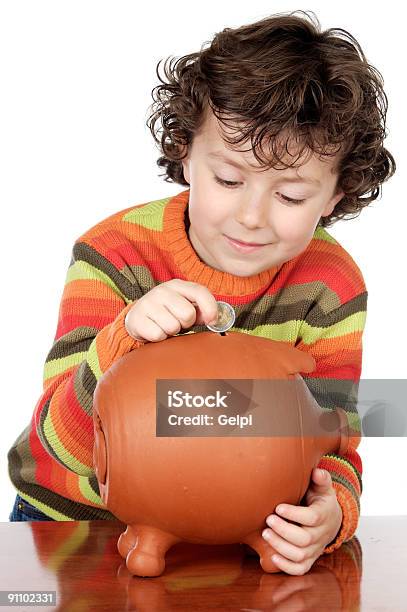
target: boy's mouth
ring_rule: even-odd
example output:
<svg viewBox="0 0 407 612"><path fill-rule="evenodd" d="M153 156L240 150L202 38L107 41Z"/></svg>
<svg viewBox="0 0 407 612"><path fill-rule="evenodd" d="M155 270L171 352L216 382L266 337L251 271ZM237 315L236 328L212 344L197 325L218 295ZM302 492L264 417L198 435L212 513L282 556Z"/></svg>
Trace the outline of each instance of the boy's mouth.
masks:
<svg viewBox="0 0 407 612"><path fill-rule="evenodd" d="M226 235L224 235L227 240L231 246L232 246L236 249L247 252L260 249L262 247L267 246L266 244L254 243L249 243L234 239Z"/></svg>

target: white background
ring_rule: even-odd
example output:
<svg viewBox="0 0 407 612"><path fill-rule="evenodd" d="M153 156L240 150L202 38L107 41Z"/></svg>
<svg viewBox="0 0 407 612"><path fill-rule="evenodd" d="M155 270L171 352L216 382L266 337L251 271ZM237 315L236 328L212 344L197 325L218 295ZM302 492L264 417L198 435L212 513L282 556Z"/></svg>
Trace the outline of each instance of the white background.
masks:
<svg viewBox="0 0 407 612"><path fill-rule="evenodd" d="M357 220L339 222L328 230L348 250L361 269L369 291L367 320L364 337L362 378L406 378L405 352L406 340L404 288L406 211L404 158L405 114L405 83L403 63L404 21L398 17L395 2L300 3L239 0L198 4L188 1L143 3L72 0L68 2L38 1L34 3L17 1L1 4L0 27L1 83L1 246L2 280L1 317L2 338L1 367L2 419L0 431L0 520L7 521L16 494L8 477L6 454L14 440L28 422L42 390L43 363L54 338L61 295L74 240L95 223L123 208L177 193L186 187L164 183L155 160L160 156L145 122L153 88L158 82L154 69L160 59L195 52L223 28L241 26L279 11L314 10L323 28L342 27L356 37L370 62L382 73L389 105L385 146L393 153L398 167L395 176L383 186L382 197L365 209ZM406 438L364 438L359 448L364 463L361 509L363 515L407 514Z"/></svg>

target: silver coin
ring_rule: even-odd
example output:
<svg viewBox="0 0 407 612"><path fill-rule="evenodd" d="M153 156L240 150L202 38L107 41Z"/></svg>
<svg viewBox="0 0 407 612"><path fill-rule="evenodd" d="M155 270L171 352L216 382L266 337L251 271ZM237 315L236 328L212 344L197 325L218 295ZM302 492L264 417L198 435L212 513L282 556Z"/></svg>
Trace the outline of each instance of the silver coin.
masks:
<svg viewBox="0 0 407 612"><path fill-rule="evenodd" d="M227 303L222 301L217 301L218 311L218 317L216 323L211 325L207 324L206 327L210 330L216 332L224 332L230 329L234 325L235 319L235 313L234 309L231 305Z"/></svg>

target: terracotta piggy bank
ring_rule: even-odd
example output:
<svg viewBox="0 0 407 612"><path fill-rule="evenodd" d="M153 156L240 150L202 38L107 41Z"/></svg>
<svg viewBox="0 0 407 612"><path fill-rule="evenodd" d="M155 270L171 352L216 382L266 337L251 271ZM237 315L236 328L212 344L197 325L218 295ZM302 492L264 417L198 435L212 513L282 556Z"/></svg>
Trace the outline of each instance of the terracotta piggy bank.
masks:
<svg viewBox="0 0 407 612"><path fill-rule="evenodd" d="M141 576L158 576L164 571L166 551L177 542L204 544L222 544L245 543L258 552L263 570L267 572L280 571L270 559L274 551L261 535L266 525L265 519L282 502L298 505L309 485L312 470L327 452L345 453L348 443L347 417L343 409L321 410L299 372L311 373L316 365L312 355L284 343L237 332L217 333L203 331L171 337L156 343L148 343L119 359L99 380L94 394L93 411L95 438L93 457L102 500L108 509L128 527L118 540L118 549L131 574ZM201 419L206 415L213 422L192 424L173 407L164 406L165 397L184 399L189 395L165 390L165 385L176 381L193 388L196 380L200 385L221 383L230 390L222 395L189 394L193 399L200 398L201 404L191 405L189 410ZM164 396L158 397L158 383L164 384ZM235 405L228 403L234 392L239 401ZM257 415L257 430L253 421ZM158 421L162 431L158 436Z"/></svg>

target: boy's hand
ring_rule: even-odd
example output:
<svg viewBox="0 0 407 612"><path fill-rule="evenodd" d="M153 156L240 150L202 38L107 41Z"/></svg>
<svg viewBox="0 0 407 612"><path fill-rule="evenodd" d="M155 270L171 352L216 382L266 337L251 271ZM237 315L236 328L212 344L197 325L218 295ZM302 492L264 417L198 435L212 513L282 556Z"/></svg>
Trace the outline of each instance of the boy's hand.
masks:
<svg viewBox="0 0 407 612"><path fill-rule="evenodd" d="M215 322L218 316L217 301L207 287L198 283L176 279L172 279L155 287L142 296L127 313L125 319L125 326L128 334L137 340L142 341L158 342L175 335L183 328L188 328L195 324L200 325Z"/></svg>
<svg viewBox="0 0 407 612"><path fill-rule="evenodd" d="M323 552L326 546L336 537L342 522L342 510L336 496L329 471L314 468L312 474L312 480L305 497L307 506L296 506L284 503L276 506L276 512L284 518L274 515L267 516L266 521L270 528L265 529L262 534L264 538L275 550L277 554L272 557L273 562L284 572L294 575L303 575L310 569L314 562ZM284 519L294 521L300 525L289 523Z"/></svg>

